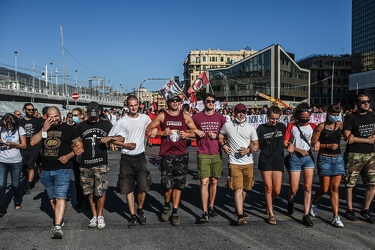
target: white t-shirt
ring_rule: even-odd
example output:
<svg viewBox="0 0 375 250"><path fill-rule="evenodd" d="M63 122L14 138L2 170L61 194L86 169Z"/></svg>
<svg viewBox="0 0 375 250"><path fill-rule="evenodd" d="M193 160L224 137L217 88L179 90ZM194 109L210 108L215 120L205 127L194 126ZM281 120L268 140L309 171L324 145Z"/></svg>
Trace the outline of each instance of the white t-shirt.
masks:
<svg viewBox="0 0 375 250"><path fill-rule="evenodd" d="M251 164L254 163L253 158L253 154L249 154L242 156L237 151L242 147L248 148L251 141L257 141L258 137L255 128L250 124L246 122L242 124L238 124L234 121L229 121L224 124L220 131L221 134L227 135L227 144L232 152L229 156L228 162L231 163L241 165Z"/></svg>
<svg viewBox="0 0 375 250"><path fill-rule="evenodd" d="M149 116L145 114L139 114L138 118L130 118L129 116L125 116L118 120L109 133L109 136L122 135L125 139L124 143L129 143L131 142L136 143L136 147L133 151L125 148L120 149L122 154L132 155L136 155L145 152L144 140L145 136L145 131L148 124L152 122Z"/></svg>
<svg viewBox="0 0 375 250"><path fill-rule="evenodd" d="M117 121L117 116L114 114L109 113L107 116L107 119L113 124L111 125L115 125L115 124Z"/></svg>
<svg viewBox="0 0 375 250"><path fill-rule="evenodd" d="M14 148L10 148L6 146L0 146L0 162L7 163L17 163L22 162L22 157L20 151L20 149ZM1 140L4 142L14 142L18 144L20 143L20 136L25 135L25 131L23 127L19 127L19 129L17 130L11 131L7 129L3 128L1 128Z"/></svg>

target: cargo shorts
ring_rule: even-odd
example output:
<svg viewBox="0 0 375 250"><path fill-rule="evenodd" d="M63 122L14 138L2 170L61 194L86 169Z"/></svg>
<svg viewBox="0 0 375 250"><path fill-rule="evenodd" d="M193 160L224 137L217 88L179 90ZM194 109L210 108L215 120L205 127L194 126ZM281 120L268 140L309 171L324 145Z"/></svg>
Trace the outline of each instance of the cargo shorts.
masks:
<svg viewBox="0 0 375 250"><path fill-rule="evenodd" d="M375 185L375 153L354 153L348 152L345 163L345 168L344 181L346 187L355 187L360 174L364 185Z"/></svg>

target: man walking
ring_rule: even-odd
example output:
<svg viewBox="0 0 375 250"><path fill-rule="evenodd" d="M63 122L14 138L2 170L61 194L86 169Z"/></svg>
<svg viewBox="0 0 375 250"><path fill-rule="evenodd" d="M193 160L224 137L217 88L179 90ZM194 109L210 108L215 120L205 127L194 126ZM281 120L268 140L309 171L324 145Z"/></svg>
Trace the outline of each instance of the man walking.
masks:
<svg viewBox="0 0 375 250"><path fill-rule="evenodd" d="M163 189L165 202L162 213L161 219L164 221L170 220L172 225L176 226L180 224L178 209L181 197L182 190L185 186L188 167L188 157L186 151L186 138L195 136L194 131L196 127L190 115L186 114L178 109L182 99L177 95L171 95L167 100L168 110L158 114L158 116L147 126L146 133L149 133L160 126L161 130L157 132L157 136L161 136L161 142L159 155L161 156L161 161L160 165L161 173L161 185ZM171 215L169 215L171 198L173 201L173 209Z"/></svg>
<svg viewBox="0 0 375 250"><path fill-rule="evenodd" d="M117 121L116 123L109 133L110 136L115 136L120 135L125 138L124 142L114 142L114 144L121 146L121 152L120 171L118 183L121 194L125 194L131 218L130 218L128 226L129 228L133 229L137 223L144 225L146 222L146 217L144 213L143 208L145 202L146 194L151 184L150 172L147 166L147 162L145 156L145 146L144 142L146 127L152 121L148 115L138 113L139 105L138 99L134 96L129 96L126 101L129 111L127 115ZM137 197L138 208L135 212L135 183L137 183L138 188Z"/></svg>
<svg viewBox="0 0 375 250"><path fill-rule="evenodd" d="M51 206L54 211L54 226L52 234L52 238L60 239L64 236L61 227L63 224L63 219L66 208L66 200L69 187L72 167L72 159L75 154L72 149L72 145L74 147L82 148L82 142L76 130L71 128L70 126L62 122L61 114L58 108L52 105L47 112L47 118L43 125L42 129L37 133L33 135L30 141L30 145L34 146L42 142L42 160L41 183L45 186Z"/></svg>
<svg viewBox="0 0 375 250"><path fill-rule="evenodd" d="M243 210L244 201L246 197L246 192L243 190L251 190L254 184L254 174L253 170L254 164L252 153L258 150L258 137L255 128L250 124L246 122L246 117L247 109L245 105L240 103L234 107L235 120L226 122L221 129L220 133L224 135L227 139L226 143L222 137L219 138L220 143L224 151L229 155L229 160L228 158L229 165L228 188L234 192L234 196L238 225L242 225L246 224L246 216Z"/></svg>
<svg viewBox="0 0 375 250"><path fill-rule="evenodd" d="M34 181L35 173L36 165L35 165L40 152L41 147L40 143L34 146L30 146L30 141L33 135L40 131L43 125L44 121L43 119L34 117L34 107L32 103L25 103L23 109L25 113L25 117L19 121L21 126L25 129L26 143L26 149L21 149L21 153L23 160L23 172L27 179L27 183L25 189L25 194L30 194L32 189L35 185L35 179Z"/></svg>
<svg viewBox="0 0 375 250"><path fill-rule="evenodd" d="M368 222L374 225L375 221L369 210L372 201L375 193L375 178L374 174L375 168L375 159L374 146L375 140L374 129L374 113L370 111L370 101L368 96L364 94L359 94L356 98L356 103L357 111L345 117L343 128L343 132L344 136L347 140L346 151L345 150L346 162L344 179L346 196L347 208L346 215L347 219L354 221L358 219L353 209L352 199L353 195L353 189L357 183L358 177L360 174L366 188L363 207L360 213L363 218Z"/></svg>
<svg viewBox="0 0 375 250"><path fill-rule="evenodd" d="M219 135L221 127L226 123L225 117L215 111L214 102L215 104L215 96L212 94L206 94L203 99L204 103L204 111L193 115L193 120L198 129L194 131L196 133L197 137L198 167L198 176L201 181L201 196L203 213L200 219L201 222L208 222L210 217L211 218L218 216L214 208L214 204L217 190L218 179L221 178L223 170L222 166L221 149L218 143Z"/></svg>

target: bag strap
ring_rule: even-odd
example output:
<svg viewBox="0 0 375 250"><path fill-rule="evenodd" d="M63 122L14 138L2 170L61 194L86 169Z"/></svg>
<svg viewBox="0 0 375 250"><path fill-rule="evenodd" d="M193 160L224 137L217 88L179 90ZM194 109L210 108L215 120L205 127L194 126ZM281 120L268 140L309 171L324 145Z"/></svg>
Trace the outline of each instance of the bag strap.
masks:
<svg viewBox="0 0 375 250"><path fill-rule="evenodd" d="M308 152L311 158L315 165L315 160L311 150L311 148L310 144L302 132L298 124L296 124L296 126L298 129L300 133L302 139L309 145L310 149L309 148Z"/></svg>

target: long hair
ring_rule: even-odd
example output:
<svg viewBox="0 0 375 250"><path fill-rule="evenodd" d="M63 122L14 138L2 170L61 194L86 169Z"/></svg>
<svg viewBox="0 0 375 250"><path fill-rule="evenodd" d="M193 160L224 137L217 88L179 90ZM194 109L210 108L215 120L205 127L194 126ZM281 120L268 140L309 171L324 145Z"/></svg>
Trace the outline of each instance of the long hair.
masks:
<svg viewBox="0 0 375 250"><path fill-rule="evenodd" d="M12 125L13 129L13 130L17 130L19 127L19 119L14 115L10 113L6 113L2 118L0 121L0 126L3 128L7 129L8 127L8 125Z"/></svg>
<svg viewBox="0 0 375 250"><path fill-rule="evenodd" d="M311 111L312 112L308 103L304 102L303 102L298 105L297 106L294 111L292 117L292 119L295 121L297 121L299 117L302 112L309 112L311 115Z"/></svg>

